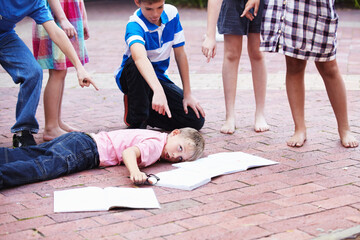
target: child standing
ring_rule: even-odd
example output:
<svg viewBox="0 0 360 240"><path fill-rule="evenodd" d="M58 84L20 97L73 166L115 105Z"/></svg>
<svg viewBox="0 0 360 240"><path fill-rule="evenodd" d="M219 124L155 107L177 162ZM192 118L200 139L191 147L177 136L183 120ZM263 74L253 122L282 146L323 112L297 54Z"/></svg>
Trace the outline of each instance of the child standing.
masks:
<svg viewBox="0 0 360 240"><path fill-rule="evenodd" d="M254 130L257 132L262 132L270 129L265 119L264 113L267 79L267 75L264 57L259 49L260 41L261 14L263 6L262 0L259 11L259 16L255 17L252 21L246 18L241 18L240 16L245 6L246 0L208 0L208 7L207 34L202 46L202 51L208 61L216 56L216 41L215 37L216 31L216 19L220 34L224 34L224 58L222 72L226 111L226 120L220 131L226 134L230 134L234 133L236 126L235 107L236 89L239 63L241 55L243 35L247 35L248 39L247 47L251 64L254 92L256 105Z"/></svg>
<svg viewBox="0 0 360 240"><path fill-rule="evenodd" d="M170 134L151 130L139 129L126 129L109 132L101 132L97 134L89 134L78 132L73 132L65 134L48 142L43 143L36 146L25 147L13 149L4 148L0 148L0 189L35 182L53 179L64 175L98 167L104 167L118 165L124 163L130 173L130 179L137 184L143 184L147 179L147 175L138 169L155 163L160 158L173 163L178 162L195 160L201 156L204 149L204 140L200 133L196 130L191 128L174 129Z"/></svg>
<svg viewBox="0 0 360 240"><path fill-rule="evenodd" d="M115 75L116 81L120 89L124 94L124 103L125 107L124 122L131 128L146 128L148 124L153 127L158 127L167 130L171 130L184 127L191 127L197 129L201 129L204 123L204 118L205 114L199 103L193 96L191 92L188 61L184 48L185 40L177 9L173 5L165 4L165 0L133 0L139 8L130 18L126 28L125 38L126 44L126 49L121 66L116 70ZM183 90L174 84L169 78L167 74L172 48L180 74L183 86Z"/></svg>
<svg viewBox="0 0 360 240"><path fill-rule="evenodd" d="M33 134L38 132L39 126L35 116L41 92L42 82L42 70L31 52L21 39L17 35L14 30L16 23L20 22L24 17L28 16L35 20L37 24L41 24L49 35L51 39L55 42L75 66L80 87L93 85L97 89L91 78L82 65L71 43L66 35L55 23L48 9L44 0L12 0L10 1L0 0L0 63L5 70L9 73L16 84L20 84L20 89L16 109L16 122L10 130L13 134L13 147L36 145Z"/></svg>
<svg viewBox="0 0 360 240"><path fill-rule="evenodd" d="M43 26L34 24L33 31L33 48L35 57L43 69L49 69L49 78L44 93L44 102L45 124L43 139L48 141L67 132L77 131L77 129L64 123L61 118L61 108L67 68L74 66L49 37ZM87 16L85 6L83 0L49 0L47 1L56 23L62 28L69 38L83 66L88 60L88 56L84 40L89 39L89 31L87 21Z"/></svg>
<svg viewBox="0 0 360 240"><path fill-rule="evenodd" d="M289 1L276 1L266 0L263 17L263 26L261 32L263 39L261 46L261 51L278 52L285 55L287 68L286 75L286 85L288 98L295 126L295 131L293 135L287 142L288 146L295 147L302 147L306 139L306 128L304 114L305 90L304 81L305 69L307 60L313 60L319 72L323 79L329 99L336 117L340 139L343 146L352 148L358 146L358 142L351 132L348 121L346 93L345 86L336 61L336 53L337 43L336 36L338 21L338 16L334 7L334 1L330 0L307 1L305 2L299 0ZM244 13L249 9L255 6L255 12L260 0L249 0Z"/></svg>

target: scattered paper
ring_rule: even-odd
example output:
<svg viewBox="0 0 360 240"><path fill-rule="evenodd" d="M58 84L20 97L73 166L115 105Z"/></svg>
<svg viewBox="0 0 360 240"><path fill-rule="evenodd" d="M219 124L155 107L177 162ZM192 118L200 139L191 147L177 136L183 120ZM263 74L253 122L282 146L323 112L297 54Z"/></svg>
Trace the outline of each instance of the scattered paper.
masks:
<svg viewBox="0 0 360 240"><path fill-rule="evenodd" d="M276 164L279 162L277 162L242 152L226 152L209 155L207 158L202 158L192 162L185 162L173 164L173 166L178 167L178 169L162 172L156 174L160 179L156 185L164 187L175 188L185 190L192 190L209 182L210 182L212 177L243 171L251 168Z"/></svg>
<svg viewBox="0 0 360 240"><path fill-rule="evenodd" d="M54 212L72 212L95 211L106 211L115 208L160 208L160 205L152 188L131 188L109 187L105 188L93 187L84 187L86 188L81 188L59 191L54 191Z"/></svg>

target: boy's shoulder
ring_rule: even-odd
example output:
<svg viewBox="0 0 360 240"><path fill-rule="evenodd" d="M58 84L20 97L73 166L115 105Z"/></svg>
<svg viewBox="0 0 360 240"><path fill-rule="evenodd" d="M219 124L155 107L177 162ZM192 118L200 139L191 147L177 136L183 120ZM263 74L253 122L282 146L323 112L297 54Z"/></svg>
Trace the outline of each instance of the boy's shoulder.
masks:
<svg viewBox="0 0 360 240"><path fill-rule="evenodd" d="M172 19L172 18L176 17L176 16L178 13L178 9L174 6L170 4L165 4L164 7L164 11L167 16Z"/></svg>

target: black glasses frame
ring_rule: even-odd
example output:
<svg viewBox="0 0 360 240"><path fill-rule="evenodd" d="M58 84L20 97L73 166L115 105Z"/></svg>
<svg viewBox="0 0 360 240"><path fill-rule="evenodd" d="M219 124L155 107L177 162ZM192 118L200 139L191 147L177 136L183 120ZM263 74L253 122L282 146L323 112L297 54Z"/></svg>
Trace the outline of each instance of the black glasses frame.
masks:
<svg viewBox="0 0 360 240"><path fill-rule="evenodd" d="M161 179L158 177L154 174L146 174L147 176L146 182L145 183L150 185L154 185Z"/></svg>

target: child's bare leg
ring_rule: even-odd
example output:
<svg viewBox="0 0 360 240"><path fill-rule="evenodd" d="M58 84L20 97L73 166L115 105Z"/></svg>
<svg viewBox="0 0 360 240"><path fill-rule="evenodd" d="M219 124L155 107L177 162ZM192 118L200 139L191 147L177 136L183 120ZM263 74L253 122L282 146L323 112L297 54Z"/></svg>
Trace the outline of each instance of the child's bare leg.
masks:
<svg viewBox="0 0 360 240"><path fill-rule="evenodd" d="M60 128L59 123L59 111L61 99L62 91L66 74L66 70L57 70L49 69L49 78L46 86L44 92L44 105L45 123L45 127L43 135L43 140L47 141L51 140L67 132Z"/></svg>
<svg viewBox="0 0 360 240"><path fill-rule="evenodd" d="M61 116L61 109L63 96L65 84L65 82L64 82L61 92L59 107L59 112L58 114L59 118L58 122L59 120L59 125L61 129L67 132L80 131L80 130L74 127L73 127L62 121Z"/></svg>
<svg viewBox="0 0 360 240"><path fill-rule="evenodd" d="M256 107L255 116L255 121L254 130L257 132L263 132L269 130L269 126L266 121L264 112L265 104L266 91L267 77L267 73L263 53L259 51L260 43L260 33L248 33L248 52L251 64L254 91Z"/></svg>
<svg viewBox="0 0 360 240"><path fill-rule="evenodd" d="M286 75L286 87L288 99L290 106L292 114L293 119L295 124L295 131L292 137L287 141L287 145L293 147L302 147L306 139L306 129L304 112L305 94L304 75L305 73L306 61L297 59L290 57L286 56L286 64L287 68Z"/></svg>
<svg viewBox="0 0 360 240"><path fill-rule="evenodd" d="M341 142L344 147L349 147L351 148L356 147L360 144L358 142L351 132L348 121L347 105L345 84L344 83L337 64L336 60L326 62L315 62L316 66L324 81L328 96L335 114L338 125L338 131L340 136Z"/></svg>
<svg viewBox="0 0 360 240"><path fill-rule="evenodd" d="M234 133L236 125L235 120L235 105L236 91L238 71L239 62L241 54L242 48L242 36L234 35L230 35L226 34L224 37L224 56L222 72L223 83L225 100L226 114L226 119L224 124L221 128L221 133L230 134Z"/></svg>

